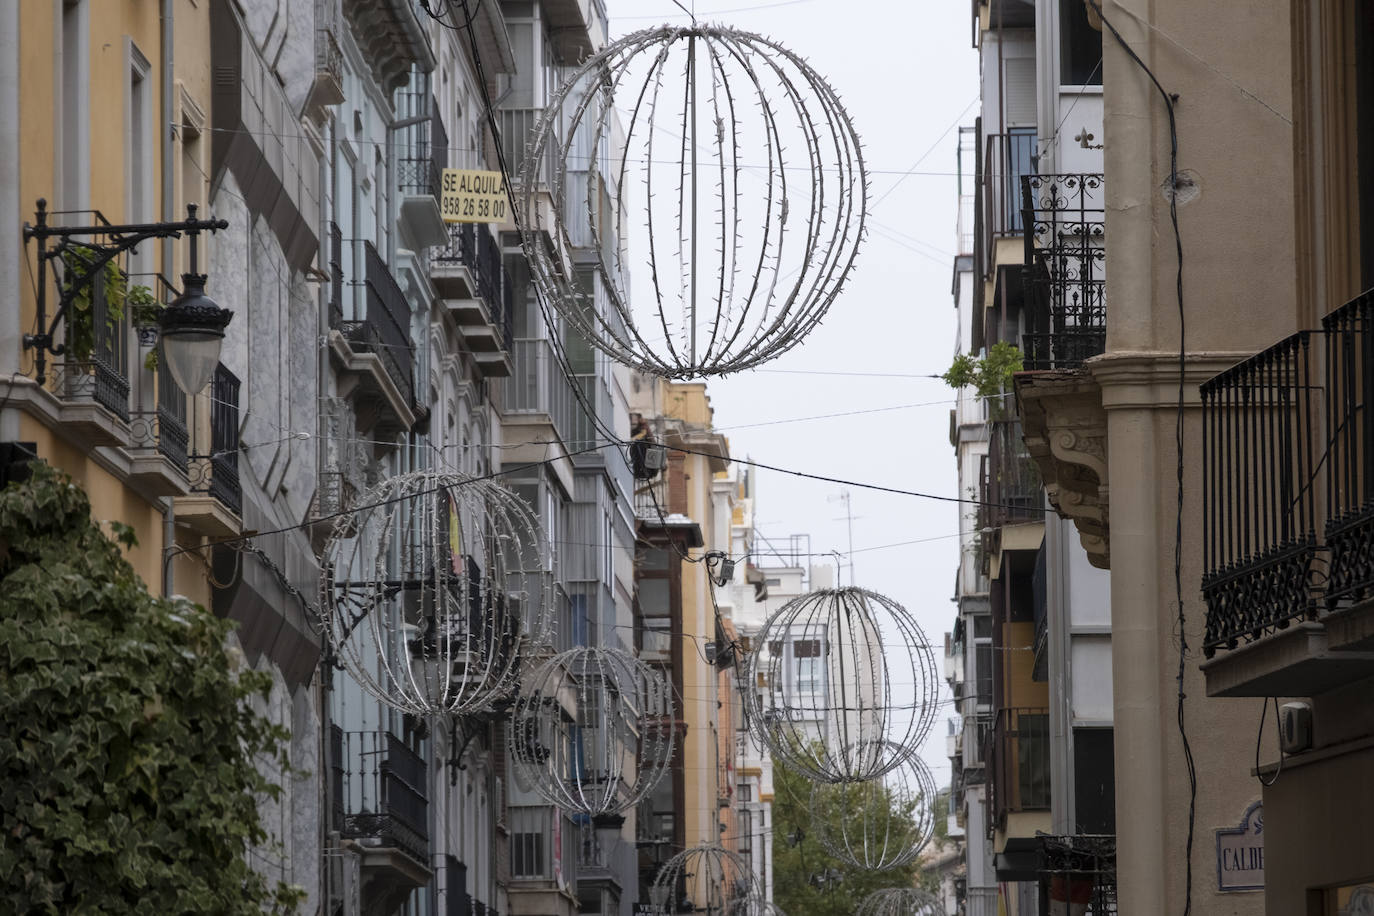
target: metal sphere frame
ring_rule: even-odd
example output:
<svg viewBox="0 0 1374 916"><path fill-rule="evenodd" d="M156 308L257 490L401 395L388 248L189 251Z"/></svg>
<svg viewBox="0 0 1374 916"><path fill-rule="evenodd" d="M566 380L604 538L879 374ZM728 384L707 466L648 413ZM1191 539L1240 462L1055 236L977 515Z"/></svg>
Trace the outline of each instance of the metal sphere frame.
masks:
<svg viewBox="0 0 1374 916"><path fill-rule="evenodd" d="M663 378L691 379L736 373L775 358L799 343L822 319L845 284L866 231L867 180L860 140L835 91L803 58L764 36L717 25L693 24L688 27L654 27L625 36L586 61L556 92L537 126L520 168L522 239L533 282L548 301L587 341L624 364ZM652 283L653 303L632 311L625 239L630 177L643 178L642 224L647 238L646 266ZM588 270L569 270L544 238L568 239L593 258ZM566 208L541 202L548 193L556 203L571 197ZM618 123L617 100L629 121Z"/></svg>
<svg viewBox="0 0 1374 916"><path fill-rule="evenodd" d="M535 511L513 492L493 480L425 470L388 478L358 497L359 508L338 518L324 549L321 582L325 637L344 669L368 693L396 710L421 715L483 713L515 691L522 660L551 639L552 557Z"/></svg>
<svg viewBox="0 0 1374 916"><path fill-rule="evenodd" d="M911 887L881 889L874 892L863 900L855 911L855 916L947 916L947 912L941 900L929 892Z"/></svg>
<svg viewBox="0 0 1374 916"><path fill-rule="evenodd" d="M684 901L673 898L680 890L693 904L693 910L724 914L734 911L735 907L751 901L760 901L764 895L748 860L741 855L714 844L704 844L689 848L667 860L660 867L650 887L650 912L656 916L668 916L679 911L679 905ZM692 896L699 892L705 892L705 899Z"/></svg>
<svg viewBox="0 0 1374 916"><path fill-rule="evenodd" d="M910 754L889 771L871 780L813 785L811 798L812 832L825 850L836 859L859 868L882 871L912 863L932 838L935 825L934 802L937 790L933 776L919 754Z"/></svg>
<svg viewBox="0 0 1374 916"><path fill-rule="evenodd" d="M915 753L933 726L937 712L939 677L931 646L916 620L900 604L875 592L856 587L817 590L792 600L771 615L756 638L747 671L770 686L765 691L750 691L746 711L750 730L765 744L774 757L812 781L826 783L866 781L884 774ZM797 642L806 643L807 657L815 657L817 690L799 690ZM910 702L904 701L907 672L912 677Z"/></svg>
<svg viewBox="0 0 1374 916"><path fill-rule="evenodd" d="M524 679L521 695L515 701L507 729L512 763L520 780L549 803L571 811L592 816L618 813L631 808L656 787L671 765L675 745L674 706L671 686L655 668L616 648L576 647L547 659Z"/></svg>
<svg viewBox="0 0 1374 916"><path fill-rule="evenodd" d="M771 901L763 899L744 899L736 901L729 906L726 916L788 916L784 910Z"/></svg>

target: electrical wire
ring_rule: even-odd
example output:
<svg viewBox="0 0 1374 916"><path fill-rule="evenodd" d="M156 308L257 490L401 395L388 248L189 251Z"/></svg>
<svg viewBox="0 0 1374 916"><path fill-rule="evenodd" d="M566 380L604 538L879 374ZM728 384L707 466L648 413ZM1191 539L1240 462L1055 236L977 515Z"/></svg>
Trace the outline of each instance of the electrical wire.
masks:
<svg viewBox="0 0 1374 916"><path fill-rule="evenodd" d="M1256 776L1262 787L1267 788L1272 787L1278 780L1282 772L1285 760L1285 754L1283 750L1281 714L1277 698L1265 697L1261 710L1255 749L1255 764ZM1276 726L1279 736L1279 763L1272 777L1266 781L1260 767L1260 756L1262 739L1267 711L1272 698L1274 707Z"/></svg>
<svg viewBox="0 0 1374 916"><path fill-rule="evenodd" d="M1121 48L1147 76L1163 100L1167 112L1170 137L1170 220L1174 238L1177 261L1175 287L1179 325L1178 381L1175 429L1176 461L1176 515L1174 557L1174 579L1179 645L1177 675L1177 725L1184 753L1189 783L1189 801L1185 850L1185 880L1183 916L1191 914L1193 877L1192 854L1196 825L1197 771L1186 727L1184 680L1188 650L1182 583L1182 561L1184 486L1184 431L1186 352L1186 319L1183 284L1184 253L1177 211L1178 159L1178 137L1175 108L1179 96L1166 91L1156 76L1103 13L1099 0L1087 0Z"/></svg>

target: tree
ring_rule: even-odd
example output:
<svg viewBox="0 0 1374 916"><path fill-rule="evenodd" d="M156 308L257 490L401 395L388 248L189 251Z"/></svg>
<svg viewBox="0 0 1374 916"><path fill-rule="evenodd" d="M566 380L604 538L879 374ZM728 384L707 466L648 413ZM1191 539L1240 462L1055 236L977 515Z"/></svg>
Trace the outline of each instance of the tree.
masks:
<svg viewBox="0 0 1374 916"><path fill-rule="evenodd" d="M1023 355L1018 347L1003 341L997 341L984 355L977 357L964 353L957 354L951 366L941 377L951 388L958 389L971 385L978 396L989 400L994 413L1000 413L1003 406L997 402L1005 399L1005 395L1012 390L1014 374L1023 369Z"/></svg>
<svg viewBox="0 0 1374 916"><path fill-rule="evenodd" d="M899 868L875 871L855 867L828 855L815 839L811 805L812 783L775 756L772 763L775 791L773 806L773 833L774 901L785 913L812 916L850 916L858 902L877 890L892 887L911 887L915 883L918 866L915 862ZM821 815L830 819L828 823L837 824L840 812L824 809ZM909 813L894 809L892 817L909 817ZM788 839L799 834L803 839L793 846Z"/></svg>
<svg viewBox="0 0 1374 916"><path fill-rule="evenodd" d="M30 480L0 492L0 836L0 897L12 912L62 914L285 914L294 912L302 890L279 883L273 886L247 865L246 850L268 839L258 817L258 799L277 792L254 765L261 755L281 756L286 733L251 710L249 697L266 694L271 679L251 670L234 673L223 645L231 625L188 601L153 598L121 552L135 543L132 528L112 521L113 542L92 522L87 495L65 476L35 461Z"/></svg>

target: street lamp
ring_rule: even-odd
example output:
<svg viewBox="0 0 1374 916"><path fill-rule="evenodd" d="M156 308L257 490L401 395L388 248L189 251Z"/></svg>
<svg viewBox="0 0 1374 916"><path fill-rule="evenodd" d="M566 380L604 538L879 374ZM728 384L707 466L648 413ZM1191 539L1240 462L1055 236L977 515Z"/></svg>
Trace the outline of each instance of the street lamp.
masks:
<svg viewBox="0 0 1374 916"><path fill-rule="evenodd" d="M46 381L47 353L59 356L66 352L66 343L56 340L57 324L67 318L77 298L88 293L109 262L143 242L157 238L179 238L184 232L191 240L189 272L183 275L184 291L159 314L163 354L176 385L189 395L196 394L207 385L218 361L225 327L233 316L230 310L221 308L203 292L207 276L197 273L197 241L200 231L214 232L228 227L227 220L197 220L195 204L187 205L188 219L175 222L115 225L72 226L49 226L46 200L37 200L36 225L24 225L24 240L37 239L39 276L36 300L38 333L23 335L23 348L35 350L36 381L41 385ZM58 284L58 304L50 322L48 318L46 280L49 262L59 261L77 245L88 252L83 258L83 272ZM79 237L90 241L76 242Z"/></svg>
<svg viewBox="0 0 1374 916"><path fill-rule="evenodd" d="M162 352L173 380L181 390L190 396L200 392L208 384L219 361L224 330L234 313L221 307L205 294L206 275L197 273L197 235L191 232L190 245L189 272L182 275L183 292L159 314L159 323ZM187 208L194 219L195 204Z"/></svg>

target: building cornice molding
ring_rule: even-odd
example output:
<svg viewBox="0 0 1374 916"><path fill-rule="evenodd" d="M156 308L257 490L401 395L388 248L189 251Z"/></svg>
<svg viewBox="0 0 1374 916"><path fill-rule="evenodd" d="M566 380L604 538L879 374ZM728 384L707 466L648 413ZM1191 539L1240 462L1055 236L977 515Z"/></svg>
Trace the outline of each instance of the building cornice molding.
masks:
<svg viewBox="0 0 1374 916"><path fill-rule="evenodd" d="M1103 409L1178 409L1178 351L1114 351L1088 360L1083 366L1099 384ZM1199 389L1202 384L1216 375L1253 355L1253 351L1197 351L1187 353L1184 374L1184 403L1187 408L1201 407Z"/></svg>

